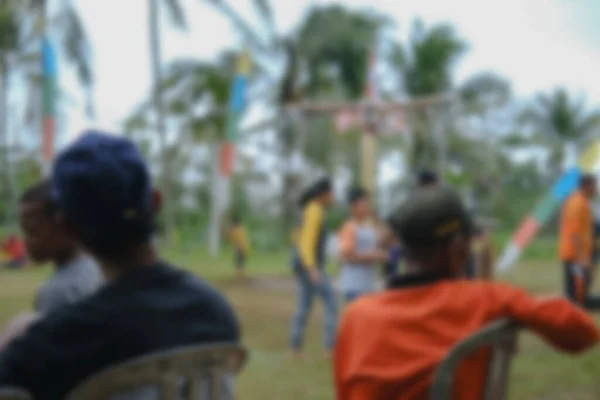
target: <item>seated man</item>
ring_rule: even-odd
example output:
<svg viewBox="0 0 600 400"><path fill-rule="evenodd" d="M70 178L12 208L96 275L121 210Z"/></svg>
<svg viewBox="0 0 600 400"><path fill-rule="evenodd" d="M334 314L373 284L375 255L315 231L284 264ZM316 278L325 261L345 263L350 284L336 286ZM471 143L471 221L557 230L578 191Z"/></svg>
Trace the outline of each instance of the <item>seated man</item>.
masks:
<svg viewBox="0 0 600 400"><path fill-rule="evenodd" d="M19 217L21 226L24 233L28 253L34 262L41 264L51 262L54 270L53 274L39 290L35 302L35 310L39 313L47 313L51 311L79 301L95 292L103 282L103 278L97 264L86 254L81 250L72 232L57 218L58 212L51 199L52 184L48 179L28 188L20 198Z"/></svg>
<svg viewBox="0 0 600 400"><path fill-rule="evenodd" d="M60 213L56 218L66 224L74 236L98 262L107 281L95 294L77 303L49 313L33 324L20 338L13 341L0 354L0 386L17 386L29 391L35 399L60 400L80 382L98 371L133 358L176 347L216 342L239 342L239 328L237 318L226 300L215 289L188 273L177 269L162 260L151 242L154 211L158 207L153 197L148 169L135 146L127 139L92 132L85 134L57 158L53 170L53 199Z"/></svg>
<svg viewBox="0 0 600 400"><path fill-rule="evenodd" d="M490 322L505 317L517 320L545 339L558 349L573 353L584 351L596 344L600 336L593 319L577 306L562 298L538 299L517 288L504 284L487 281L474 281L461 278L465 261L469 254L469 243L472 227L468 214L459 197L451 189L436 187L414 193L389 222L403 244L407 263L407 276L394 278L386 291L357 300L348 307L342 318L335 350L335 384L338 399L349 400L375 399L380 400L425 400L436 368L452 347ZM464 400L481 399L486 376L486 363L490 352L482 351L469 358L460 368L455 378L453 398Z"/></svg>

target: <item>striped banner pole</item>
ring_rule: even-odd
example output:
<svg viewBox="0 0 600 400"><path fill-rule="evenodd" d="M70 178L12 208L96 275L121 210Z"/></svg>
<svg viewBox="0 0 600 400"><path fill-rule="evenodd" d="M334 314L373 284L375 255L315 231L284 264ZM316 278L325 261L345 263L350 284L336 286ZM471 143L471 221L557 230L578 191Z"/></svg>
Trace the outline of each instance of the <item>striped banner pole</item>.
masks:
<svg viewBox="0 0 600 400"><path fill-rule="evenodd" d="M56 131L56 103L57 81L57 64L55 51L49 39L45 36L42 40L41 56L42 66L42 80L43 84L42 91L42 130L43 134L42 141L42 158L43 156L45 175L49 174L54 155L54 146Z"/></svg>
<svg viewBox="0 0 600 400"><path fill-rule="evenodd" d="M216 256L220 247L220 239L222 216L229 206L231 201L230 186L231 177L233 172L235 153L235 145L238 139L239 133L239 126L241 117L246 104L246 94L248 82L248 78L251 68L251 62L249 53L245 51L240 54L237 63L236 72L231 89L225 132L225 136L219 145L218 154L218 163L214 171L213 200L210 227L210 251L211 255Z"/></svg>
<svg viewBox="0 0 600 400"><path fill-rule="evenodd" d="M241 117L246 104L246 94L248 82L248 78L251 68L251 61L248 51L243 51L238 59L237 66L237 72L231 90L227 122L226 127L225 138L221 144L220 153L219 173L223 192L222 203L222 212L230 205L230 181L233 171L235 155L235 145L238 140L239 134L239 126Z"/></svg>
<svg viewBox="0 0 600 400"><path fill-rule="evenodd" d="M522 252L538 232L539 228L549 221L552 217L560 208L561 203L576 190L578 186L579 178L583 172L589 172L593 170L600 156L600 141L595 142L586 149L578 161L577 165L567 169L551 188L549 192L539 201L534 209L523 221L514 234L511 240L506 246L504 251L497 264L497 268L500 272L504 272L511 268L516 263Z"/></svg>

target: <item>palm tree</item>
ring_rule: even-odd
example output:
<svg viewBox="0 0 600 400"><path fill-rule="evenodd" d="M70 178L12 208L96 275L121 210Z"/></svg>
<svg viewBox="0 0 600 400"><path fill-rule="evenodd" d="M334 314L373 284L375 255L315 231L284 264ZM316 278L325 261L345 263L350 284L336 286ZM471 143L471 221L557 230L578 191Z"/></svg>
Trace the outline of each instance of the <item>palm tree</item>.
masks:
<svg viewBox="0 0 600 400"><path fill-rule="evenodd" d="M402 89L410 98L445 93L455 88L452 77L453 67L467 49L465 42L457 36L455 30L448 24L439 24L427 29L421 20L414 20L408 46L397 44L391 55L391 62L397 70ZM431 136L432 124L427 112L422 110L416 113L412 126L414 139L413 144L411 167L415 168L430 167L435 160L433 141Z"/></svg>
<svg viewBox="0 0 600 400"><path fill-rule="evenodd" d="M555 172L559 171L564 162L566 151L577 153L592 137L600 128L600 110L587 111L584 100L574 100L564 88L559 88L549 94L539 94L532 105L525 108L520 115L521 122L532 127L538 137L544 138L549 142L551 149L550 163L560 168L553 168Z"/></svg>
<svg viewBox="0 0 600 400"><path fill-rule="evenodd" d="M227 16L243 34L258 63L264 60L271 63L274 58L282 61L284 66L282 71L273 72L265 79L278 89L272 99L277 115L281 116L278 133L278 152L281 156L284 164L281 169L283 173L282 201L284 230L289 230L296 206L297 190L301 185L301 178L289 165L292 155L299 150L298 125L288 111L288 106L301 99L356 99L362 96L366 74L368 54L383 20L378 16L350 11L340 6L316 7L311 10L301 26L297 35L286 37L277 32L271 8L267 0L255 0L255 5L262 22L266 28L264 32L253 27L223 0L213 0L212 3ZM314 148L324 149L332 146L333 142L325 139L320 135L307 135L306 140L316 140ZM321 151L316 155L320 164L330 152ZM311 121L321 126L324 121ZM266 65L264 70L269 71Z"/></svg>

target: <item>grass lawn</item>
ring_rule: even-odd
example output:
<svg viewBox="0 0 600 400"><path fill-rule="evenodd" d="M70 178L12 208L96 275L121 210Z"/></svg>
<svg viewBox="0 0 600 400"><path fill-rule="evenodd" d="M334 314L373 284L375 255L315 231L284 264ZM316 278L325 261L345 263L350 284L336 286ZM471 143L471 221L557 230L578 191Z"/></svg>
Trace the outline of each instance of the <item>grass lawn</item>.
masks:
<svg viewBox="0 0 600 400"><path fill-rule="evenodd" d="M169 258L212 282L226 294L234 305L242 321L244 342L251 351L249 364L238 380L237 389L239 399L297 399L324 400L333 398L330 362L325 360L321 345L321 310L317 306L308 333L306 359L298 364L290 360L286 348L289 322L294 308L294 290L285 278L289 276L285 254L255 254L250 262L249 271L254 277L246 284L235 283L231 280L232 270L229 256L212 259L200 252L173 252ZM526 332L520 339L520 352L514 363L510 392L510 399L569 400L600 400L600 352L596 350L577 358L556 353L541 341ZM560 292L561 271L557 262L552 260L554 253L551 245L541 243L533 247L523 262L501 278L522 286L534 292L547 294ZM34 292L50 271L47 267L19 272L0 272L0 327L11 316L18 312L31 307Z"/></svg>

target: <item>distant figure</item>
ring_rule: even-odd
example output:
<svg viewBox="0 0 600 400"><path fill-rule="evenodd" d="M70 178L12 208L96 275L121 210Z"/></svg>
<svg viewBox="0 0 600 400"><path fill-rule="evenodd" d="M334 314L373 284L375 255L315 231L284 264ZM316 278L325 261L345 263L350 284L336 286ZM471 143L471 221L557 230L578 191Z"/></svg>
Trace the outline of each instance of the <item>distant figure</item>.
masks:
<svg viewBox="0 0 600 400"><path fill-rule="evenodd" d="M23 268L27 265L28 261L27 251L23 242L17 235L11 235L2 242L1 246L2 252L6 254L7 260L0 263L0 267L3 267L13 269Z"/></svg>
<svg viewBox="0 0 600 400"><path fill-rule="evenodd" d="M243 279L245 267L250 250L250 245L246 229L238 215L234 214L231 219L231 225L229 231L229 237L234 249L234 263L237 273L238 278Z"/></svg>
<svg viewBox="0 0 600 400"><path fill-rule="evenodd" d="M54 268L54 273L43 285L39 290L35 302L34 308L39 313L47 313L79 301L95 292L104 281L98 266L88 255L84 253L78 244L76 238L64 221L58 218L59 209L52 200L52 184L49 180L45 180L27 189L20 198L19 213L20 224L24 234L27 250L33 261L40 264L51 262Z"/></svg>
<svg viewBox="0 0 600 400"><path fill-rule="evenodd" d="M588 293L590 287L592 275L592 260L594 244L594 218L590 201L596 196L597 190L596 176L589 174L585 174L580 177L578 190L567 199L562 208L560 219L559 254L564 270L564 276L565 294L570 300L579 304L591 306L589 302Z"/></svg>
<svg viewBox="0 0 600 400"><path fill-rule="evenodd" d="M377 268L379 264L388 261L389 253L379 248L377 227L371 217L371 211L368 194L363 188L351 189L348 198L350 209L350 217L344 224L339 233L340 253L342 263L340 277L340 286L346 302L350 302L362 295L376 290L377 278Z"/></svg>
<svg viewBox="0 0 600 400"><path fill-rule="evenodd" d="M63 221L78 242L98 261L107 283L91 296L77 303L47 314L34 324L17 340L12 341L0 354L0 386L16 386L29 391L34 399L55 400L64 399L70 390L93 374L131 359L185 346L218 343L237 343L241 339L238 321L228 302L218 291L188 272L175 268L163 260L152 243L156 205L153 198L150 173L138 150L132 142L120 136L92 132L85 134L58 156L52 171L52 187L53 199L59 211L55 218Z"/></svg>
<svg viewBox="0 0 600 400"><path fill-rule="evenodd" d="M407 274L393 279L386 290L356 300L347 307L341 319L335 350L334 367L334 379L337 399L350 400L377 399L382 400L429 400L429 390L436 367L454 346L498 318L511 318L531 329L558 349L571 353L578 353L591 348L600 340L600 333L593 318L579 307L560 297L540 299L507 284L463 279L463 266L469 254L469 241L472 235L472 221L458 195L448 188L439 187L415 192L399 209L391 219L394 231L404 245ZM482 350L473 354L463 362L454 377L452 399L481 400L486 379L489 351Z"/></svg>
<svg viewBox="0 0 600 400"><path fill-rule="evenodd" d="M312 309L314 296L319 295L323 302L325 311L324 324L324 345L330 356L334 345L337 322L337 307L335 293L329 277L325 271L326 263L326 248L327 232L325 224L325 211L334 201L332 184L330 180L325 178L316 182L311 188L301 196L302 220L292 261L292 268L298 284L298 291L297 310L292 322L290 345L294 358L300 358L302 353L304 333L308 317Z"/></svg>

